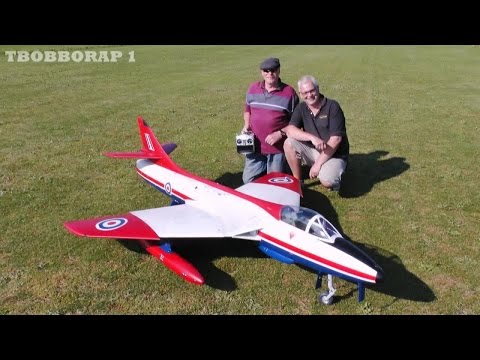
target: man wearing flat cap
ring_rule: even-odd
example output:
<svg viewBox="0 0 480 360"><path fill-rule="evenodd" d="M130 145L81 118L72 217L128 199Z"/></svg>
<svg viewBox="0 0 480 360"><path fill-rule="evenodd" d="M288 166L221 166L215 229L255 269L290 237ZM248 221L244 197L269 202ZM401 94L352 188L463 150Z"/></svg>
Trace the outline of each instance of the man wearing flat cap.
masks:
<svg viewBox="0 0 480 360"><path fill-rule="evenodd" d="M280 62L278 58L270 57L261 62L260 70L263 80L253 83L249 86L246 96L244 115L244 125L242 132L252 131L255 136L256 146L256 152L246 155L243 177L243 182L248 183L260 176L272 172L289 172L285 158L283 147L286 136L284 130L288 125L292 114L299 100L294 88L280 80Z"/></svg>

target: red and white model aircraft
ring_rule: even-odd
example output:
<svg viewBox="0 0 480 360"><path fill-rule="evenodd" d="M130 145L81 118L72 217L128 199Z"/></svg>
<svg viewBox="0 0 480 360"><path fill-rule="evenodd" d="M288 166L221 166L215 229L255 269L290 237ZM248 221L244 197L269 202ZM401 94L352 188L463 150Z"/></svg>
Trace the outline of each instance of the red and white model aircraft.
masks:
<svg viewBox="0 0 480 360"><path fill-rule="evenodd" d="M336 290L333 286L333 275L358 284L358 301L363 301L365 293L365 283L376 283L383 278L383 271L366 253L344 238L330 222L317 212L300 206L301 186L297 179L284 173L270 173L236 189L230 188L187 172L172 161L168 155L177 145L170 143L161 145L146 122L139 116L138 123L143 146L139 152L109 152L104 155L117 158L137 158L136 167L137 173L151 185L172 198L172 206L133 211L121 215L100 217L86 220L64 222L65 227L75 235L100 238L129 239L138 241L151 254L184 279L195 284L204 284L204 278L189 262L173 252L170 243L164 239L179 238L236 238L257 241L260 250L270 257L288 264L297 263L312 269L318 274L317 288L321 286L322 275L328 276L328 291L320 294L319 301L325 304L331 304Z"/></svg>

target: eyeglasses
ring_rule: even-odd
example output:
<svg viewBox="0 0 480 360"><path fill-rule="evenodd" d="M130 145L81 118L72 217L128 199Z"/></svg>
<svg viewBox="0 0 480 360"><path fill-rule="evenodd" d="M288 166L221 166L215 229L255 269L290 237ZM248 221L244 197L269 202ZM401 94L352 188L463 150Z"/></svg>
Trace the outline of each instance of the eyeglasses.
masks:
<svg viewBox="0 0 480 360"><path fill-rule="evenodd" d="M305 96L309 94L313 94L311 95L315 94L316 90L317 89L313 88L304 92L300 92L301 95Z"/></svg>
<svg viewBox="0 0 480 360"><path fill-rule="evenodd" d="M262 69L263 72L268 73L273 73L277 71L277 69Z"/></svg>

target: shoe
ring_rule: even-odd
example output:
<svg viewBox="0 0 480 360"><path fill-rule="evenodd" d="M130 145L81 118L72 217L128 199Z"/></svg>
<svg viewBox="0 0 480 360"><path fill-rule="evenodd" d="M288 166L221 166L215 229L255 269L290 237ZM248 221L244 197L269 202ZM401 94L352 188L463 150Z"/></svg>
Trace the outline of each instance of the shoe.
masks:
<svg viewBox="0 0 480 360"><path fill-rule="evenodd" d="M329 188L330 191L339 192L340 188L340 184L337 184L339 185Z"/></svg>

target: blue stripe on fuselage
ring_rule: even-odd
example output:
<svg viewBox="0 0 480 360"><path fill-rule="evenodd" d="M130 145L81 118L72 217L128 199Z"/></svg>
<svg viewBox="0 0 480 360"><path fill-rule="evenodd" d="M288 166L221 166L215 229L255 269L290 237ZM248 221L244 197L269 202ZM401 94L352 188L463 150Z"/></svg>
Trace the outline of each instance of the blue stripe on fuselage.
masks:
<svg viewBox="0 0 480 360"><path fill-rule="evenodd" d="M183 204L185 203L184 199L181 198L173 194L173 188L170 194L166 192L164 188L158 185L147 179L142 176L142 180L143 179L150 185L169 197L174 201L178 203L179 204Z"/></svg>
<svg viewBox="0 0 480 360"><path fill-rule="evenodd" d="M268 242L261 239L259 246L264 246L265 248L269 248L273 251L278 253L281 255L294 260L295 263L303 265L314 270L318 273L322 273L331 274L338 277L356 283L363 280L353 277L349 276L343 273L338 272L326 267L320 265L308 259L299 256L294 253L287 251Z"/></svg>

